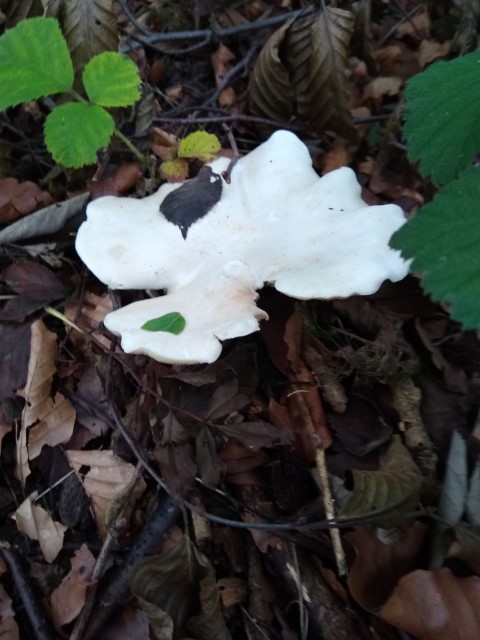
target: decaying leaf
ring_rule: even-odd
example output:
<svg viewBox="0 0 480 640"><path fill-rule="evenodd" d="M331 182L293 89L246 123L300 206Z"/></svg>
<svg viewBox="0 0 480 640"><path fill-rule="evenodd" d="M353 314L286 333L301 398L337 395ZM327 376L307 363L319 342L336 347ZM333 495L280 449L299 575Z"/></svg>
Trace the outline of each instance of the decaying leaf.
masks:
<svg viewBox="0 0 480 640"><path fill-rule="evenodd" d="M60 584L52 593L50 600L52 611L53 620L57 629L60 630L62 626L71 622L78 616L84 606L88 587L91 583L90 577L95 563L95 558L84 543L79 549L75 551L71 563L71 570L65 577Z"/></svg>
<svg viewBox="0 0 480 640"><path fill-rule="evenodd" d="M19 325L1 323L0 326L0 402L12 395L20 386L24 385L27 377L28 364L30 349L30 323Z"/></svg>
<svg viewBox="0 0 480 640"><path fill-rule="evenodd" d="M384 456L381 467L378 471L352 470L353 488L351 495L340 511L340 517L345 518L375 514L380 517L387 514L397 514L413 509L417 505L423 477L407 449L403 445L399 436L393 436L391 443Z"/></svg>
<svg viewBox="0 0 480 640"><path fill-rule="evenodd" d="M37 320L32 324L31 335L31 352L28 370L27 382L21 393L25 400L25 405L22 415L21 430L29 430L28 437L29 458L33 459L39 455L44 445L54 446L68 441L71 437L75 421L75 410L69 401L58 391L53 396L51 391L53 376L56 370L55 362L57 355L57 338L55 334L49 331L41 320Z"/></svg>
<svg viewBox="0 0 480 640"><path fill-rule="evenodd" d="M10 178L0 179L0 224L5 224L28 214L42 206L50 205L53 201L52 195L41 189L39 185L31 181L19 182L14 178Z"/></svg>
<svg viewBox="0 0 480 640"><path fill-rule="evenodd" d="M136 480L135 466L126 462L117 456L111 451L75 451L71 450L65 452L72 467L78 475L91 502L91 507L102 537L106 535L108 527L107 520L107 512L111 513L112 504L118 500L123 504L117 504L119 508L125 506L129 500L128 492L131 488L133 495L129 497L131 501L143 493L146 484L142 478ZM89 467L87 473L79 473L82 467Z"/></svg>
<svg viewBox="0 0 480 640"><path fill-rule="evenodd" d="M255 114L284 122L295 115L318 131L332 130L348 139L356 139L356 133L351 119L345 73L350 39L353 29L354 20L352 12L329 7L322 12L296 19L284 25L269 39L260 53L252 74L249 92L250 110Z"/></svg>
<svg viewBox="0 0 480 640"><path fill-rule="evenodd" d="M142 608L149 617L151 626L157 638L164 640L176 638L192 637L198 640L232 640L220 610L219 595L213 565L185 536L172 547L160 555L147 557L139 561L135 566L129 581L131 591L137 598Z"/></svg>
<svg viewBox="0 0 480 640"><path fill-rule="evenodd" d="M40 547L45 558L49 563L53 562L62 548L64 536L67 527L58 522L54 521L51 517L41 506L34 504L34 500L39 492L34 492L21 504L12 517L16 522L19 531L25 534L33 540L38 540Z"/></svg>
<svg viewBox="0 0 480 640"><path fill-rule="evenodd" d="M65 296L66 290L63 284L51 270L44 266L35 262L27 262L19 264L12 264L2 272L6 285L18 295L7 302L0 312L0 319L6 321L18 321L49 303Z"/></svg>
<svg viewBox="0 0 480 640"><path fill-rule="evenodd" d="M0 637L10 640L20 640L19 630L14 617L14 611L12 607L12 602L2 584L0 584Z"/></svg>

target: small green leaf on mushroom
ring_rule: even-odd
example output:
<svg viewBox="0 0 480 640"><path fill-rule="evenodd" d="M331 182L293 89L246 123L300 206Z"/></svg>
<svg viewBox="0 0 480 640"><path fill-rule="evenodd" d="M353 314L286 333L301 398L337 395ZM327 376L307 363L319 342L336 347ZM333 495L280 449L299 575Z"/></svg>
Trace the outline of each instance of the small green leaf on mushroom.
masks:
<svg viewBox="0 0 480 640"><path fill-rule="evenodd" d="M185 318L178 312L171 312L164 315L147 321L141 327L142 329L153 332L158 332L160 331L170 333L177 335L181 334L185 328L186 324Z"/></svg>

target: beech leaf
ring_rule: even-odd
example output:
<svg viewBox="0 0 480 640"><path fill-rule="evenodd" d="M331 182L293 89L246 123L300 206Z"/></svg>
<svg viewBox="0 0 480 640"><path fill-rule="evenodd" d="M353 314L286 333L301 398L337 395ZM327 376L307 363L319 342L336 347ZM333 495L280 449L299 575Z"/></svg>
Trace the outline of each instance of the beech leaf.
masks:
<svg viewBox="0 0 480 640"><path fill-rule="evenodd" d="M414 509L418 502L423 477L408 451L403 445L399 436L393 436L392 441L384 456L381 468L377 471L357 470L352 470L353 489L349 498L340 511L340 518L349 518L374 514L381 516L393 513L400 513Z"/></svg>
<svg viewBox="0 0 480 640"><path fill-rule="evenodd" d="M54 521L51 517L41 506L34 504L33 500L38 496L38 492L33 492L18 508L12 517L16 522L19 531L26 534L30 539L38 541L43 554L48 563L53 562L62 548L64 535L67 528L63 524Z"/></svg>
<svg viewBox="0 0 480 640"><path fill-rule="evenodd" d="M53 377L56 370L57 344L57 336L48 330L40 319L31 324L31 347L27 381L21 394L25 399L25 406L22 413L21 431L28 431L28 450L30 459L36 458L44 445L54 446L66 442L71 438L75 421L75 410L69 401L59 392L52 394L52 387Z"/></svg>
<svg viewBox="0 0 480 640"><path fill-rule="evenodd" d="M61 0L57 3L47 3L46 11L57 13L66 39L73 63L75 78L75 88L81 89L81 74L87 62L97 55L107 50L117 51L119 40L117 22L117 15L114 0Z"/></svg>
<svg viewBox="0 0 480 640"><path fill-rule="evenodd" d="M254 68L249 90L250 110L255 114L281 121L288 120L292 115L296 115L320 132L330 129L348 138L356 137L349 110L348 93L345 74L350 42L354 21L353 14L349 11L328 7L324 11L294 20L281 27L267 42L260 53Z"/></svg>

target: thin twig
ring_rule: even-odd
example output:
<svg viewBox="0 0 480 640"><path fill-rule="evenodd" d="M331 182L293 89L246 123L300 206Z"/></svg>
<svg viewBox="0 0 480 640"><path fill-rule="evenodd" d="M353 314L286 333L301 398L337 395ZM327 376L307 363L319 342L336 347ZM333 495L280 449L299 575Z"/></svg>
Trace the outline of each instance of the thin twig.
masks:
<svg viewBox="0 0 480 640"><path fill-rule="evenodd" d="M186 40L204 40L209 43L214 39L219 40L280 25L299 16L307 16L317 10L312 6L289 12L281 15L258 20L251 23L241 24L226 28L214 29L188 30L184 31L160 33L151 32L151 34L143 39L138 37L139 42L137 45L123 47L119 51L126 52L145 46L151 46L159 42L172 42ZM178 51L166 51L165 53L173 55L177 55Z"/></svg>

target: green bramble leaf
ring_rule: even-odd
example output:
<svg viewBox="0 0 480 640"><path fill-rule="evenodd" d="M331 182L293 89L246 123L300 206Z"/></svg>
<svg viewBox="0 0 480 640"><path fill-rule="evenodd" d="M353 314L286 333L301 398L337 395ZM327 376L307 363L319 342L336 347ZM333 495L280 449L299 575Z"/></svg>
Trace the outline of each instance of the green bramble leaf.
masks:
<svg viewBox="0 0 480 640"><path fill-rule="evenodd" d="M189 173L189 169L188 164L186 160L182 158L177 158L173 160L168 160L161 163L160 167L160 171L163 178L171 182L183 181L187 179Z"/></svg>
<svg viewBox="0 0 480 640"><path fill-rule="evenodd" d="M58 23L55 19L38 17L24 20L5 32L0 38L0 111L24 102L52 94L69 91L73 82L73 67L68 49Z"/></svg>
<svg viewBox="0 0 480 640"><path fill-rule="evenodd" d="M422 285L434 300L447 302L452 305L451 315L462 323L468 329L480 329L480 218L478 209L480 201L480 167L471 167L462 176L436 195L432 202L421 208L415 217L394 234L390 243L393 248L400 250L405 258L413 258L411 270L422 274Z"/></svg>
<svg viewBox="0 0 480 640"><path fill-rule="evenodd" d="M48 148L55 161L67 167L76 168L95 163L97 159L97 152L100 148L107 147L116 126L111 115L99 106L80 103L69 103L55 108L46 119L44 127L45 140Z"/></svg>
<svg viewBox="0 0 480 640"><path fill-rule="evenodd" d="M408 153L411 160L420 162L420 170L425 175L431 175L433 181L438 184L445 184L459 177L460 173L470 165L475 155L480 152L480 50L451 61L434 63L425 71L412 78L407 85L404 135L407 141Z"/></svg>
<svg viewBox="0 0 480 640"><path fill-rule="evenodd" d="M188 135L180 141L178 149L178 157L183 158L197 158L206 161L211 160L221 148L220 140L214 134L210 134L204 131L198 131Z"/></svg>
<svg viewBox="0 0 480 640"><path fill-rule="evenodd" d="M140 98L140 91L139 86L141 82L137 67L133 61L119 53L108 51L96 56L89 61L83 72L83 83L88 96L92 103L106 107L123 107L131 105Z"/></svg>
<svg viewBox="0 0 480 640"><path fill-rule="evenodd" d="M186 325L186 319L178 312L171 312L162 316L150 320L143 324L141 328L148 331L155 332L166 332L178 335L182 333Z"/></svg>

